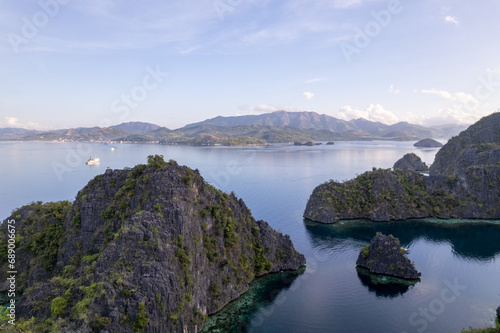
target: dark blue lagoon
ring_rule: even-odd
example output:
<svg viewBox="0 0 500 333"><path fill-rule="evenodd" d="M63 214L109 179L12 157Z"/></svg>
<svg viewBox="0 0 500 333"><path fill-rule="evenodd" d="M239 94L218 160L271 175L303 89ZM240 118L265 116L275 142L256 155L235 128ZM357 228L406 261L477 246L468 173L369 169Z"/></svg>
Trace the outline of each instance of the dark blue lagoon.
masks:
<svg viewBox="0 0 500 333"><path fill-rule="evenodd" d="M307 269L297 274L272 275L255 281L248 293L208 320L207 331L214 332L457 332L468 326L482 327L491 326L495 308L500 304L500 221L409 221L385 223L350 221L329 225L311 223L302 218L307 200L314 187L330 179L347 180L374 167L388 168L405 153L414 152L428 164L432 162L437 149L418 150L408 142L339 142L332 146L299 147L287 145L259 147L197 147L146 145L113 145L65 143L1 143L0 150L5 162L0 166L1 192L0 218L5 219L13 209L33 201L73 200L76 194L90 179L110 168L130 167L145 162L148 155L159 154L199 170L208 182L228 192L233 191L244 200L256 218L266 220L273 228L290 235L296 247L307 259ZM355 264L360 248L367 244L377 231L396 236L410 252L409 257L422 274L421 281L414 285L402 285L368 275L356 269ZM91 156L100 157L101 163L90 167L84 163Z"/></svg>

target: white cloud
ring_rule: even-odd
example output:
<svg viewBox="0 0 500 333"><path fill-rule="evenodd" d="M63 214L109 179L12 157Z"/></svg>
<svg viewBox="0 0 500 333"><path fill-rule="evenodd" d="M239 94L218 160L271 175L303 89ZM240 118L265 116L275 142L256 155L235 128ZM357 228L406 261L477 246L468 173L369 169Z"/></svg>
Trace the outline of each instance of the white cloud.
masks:
<svg viewBox="0 0 500 333"><path fill-rule="evenodd" d="M284 105L276 105L278 106L270 105L258 105L250 109L250 114L254 114L271 113L271 112L283 110L292 112L297 111L303 111L303 109L292 106Z"/></svg>
<svg viewBox="0 0 500 333"><path fill-rule="evenodd" d="M479 104L479 100L477 98L470 94L462 92L453 93L447 92L449 91L430 89L424 89L420 91L425 94L431 94L439 96L444 99L449 101L470 105L477 105Z"/></svg>
<svg viewBox="0 0 500 333"><path fill-rule="evenodd" d="M267 105L258 105L253 108L253 111L266 113L273 112L279 110L276 107Z"/></svg>
<svg viewBox="0 0 500 333"><path fill-rule="evenodd" d="M5 121L0 121L0 128L9 127L16 128L20 128L34 130L47 130L51 128L44 126L43 126L37 123L29 121L30 122L25 123L21 123L18 118L14 117L5 117Z"/></svg>
<svg viewBox="0 0 500 333"><path fill-rule="evenodd" d="M396 89L393 84L391 84L388 90L388 92L395 94L399 94L401 93L400 89Z"/></svg>
<svg viewBox="0 0 500 333"><path fill-rule="evenodd" d="M445 19L446 22L456 24L454 25L459 25L459 20L458 22L457 18L450 16L446 16Z"/></svg>
<svg viewBox="0 0 500 333"><path fill-rule="evenodd" d="M349 120L353 119L362 118L367 119L365 120L375 121L387 124L392 124L396 123L400 121L399 117L392 112L384 109L382 105L376 104L370 104L369 107L364 110L353 109L350 105L341 107L338 112L338 117L345 120Z"/></svg>
<svg viewBox="0 0 500 333"><path fill-rule="evenodd" d="M496 74L500 74L500 68L488 68L485 70L489 73Z"/></svg>
<svg viewBox="0 0 500 333"><path fill-rule="evenodd" d="M5 117L7 125L9 125L11 127L15 127L18 123L18 118L12 117Z"/></svg>
<svg viewBox="0 0 500 333"><path fill-rule="evenodd" d="M432 125L449 124L471 124L476 122L482 117L486 115L478 111L471 112L464 109L459 106L455 105L455 106L437 110L435 113L435 115L425 119L422 119L422 124L428 126Z"/></svg>
<svg viewBox="0 0 500 333"><path fill-rule="evenodd" d="M443 99L452 100L452 94L446 91L431 89L424 89L420 91L425 94L433 94L442 97Z"/></svg>
<svg viewBox="0 0 500 333"><path fill-rule="evenodd" d="M360 0L334 0L333 3L335 8L340 8L338 9L345 8L346 8L361 4L362 1Z"/></svg>
<svg viewBox="0 0 500 333"><path fill-rule="evenodd" d="M319 77L320 78L315 78L304 81L305 83L310 84L308 83L313 83L323 81L325 80L325 78Z"/></svg>
<svg viewBox="0 0 500 333"><path fill-rule="evenodd" d="M305 91L307 92L303 92L302 95L303 96L307 99L309 100L313 98L314 95L315 94L309 91Z"/></svg>
<svg viewBox="0 0 500 333"><path fill-rule="evenodd" d="M486 101L471 94L463 92L452 93L444 90L424 89L421 93L434 95L438 96L447 101L451 102L451 105L444 108L439 109L435 111L433 116L423 119L422 123L427 125L455 123L466 124L472 124L484 116L491 112L489 105Z"/></svg>

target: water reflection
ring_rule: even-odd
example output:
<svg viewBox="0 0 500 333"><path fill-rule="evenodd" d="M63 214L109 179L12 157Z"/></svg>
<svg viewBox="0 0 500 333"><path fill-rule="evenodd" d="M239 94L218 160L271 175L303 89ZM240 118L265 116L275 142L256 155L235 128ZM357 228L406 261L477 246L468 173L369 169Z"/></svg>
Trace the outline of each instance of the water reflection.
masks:
<svg viewBox="0 0 500 333"><path fill-rule="evenodd" d="M375 293L377 297L384 297L393 298L402 295L408 291L414 285L420 281L418 280L404 280L370 273L368 269L358 266L356 268L359 279L363 285L367 287L370 292Z"/></svg>
<svg viewBox="0 0 500 333"><path fill-rule="evenodd" d="M225 307L219 312L209 317L204 326L203 332L208 333L236 332L241 333L247 332L251 327L254 328L273 312L274 307L284 302L286 298L283 294L285 290L289 289L297 277L304 273L305 269L303 268L297 271L268 275L260 278L252 282L248 291L237 299Z"/></svg>
<svg viewBox="0 0 500 333"><path fill-rule="evenodd" d="M329 225L315 223L304 219L305 226L312 245L318 251L330 251L335 252L337 248L345 247L345 240L349 243L356 242L352 245L356 247L358 242L367 243L379 231L385 234L392 234L400 239L402 246L409 248L416 241L423 239L429 242L442 243L446 242L451 245L454 255L463 260L484 262L493 260L500 252L500 223L487 223L487 221L477 221L466 223L466 220L454 221L420 220L380 223L365 221L345 221Z"/></svg>

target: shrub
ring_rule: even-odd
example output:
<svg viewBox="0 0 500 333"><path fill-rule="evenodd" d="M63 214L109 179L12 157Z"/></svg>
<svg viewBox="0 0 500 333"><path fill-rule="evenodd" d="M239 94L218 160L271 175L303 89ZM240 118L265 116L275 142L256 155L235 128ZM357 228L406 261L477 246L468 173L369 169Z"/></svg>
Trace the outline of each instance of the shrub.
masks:
<svg viewBox="0 0 500 333"><path fill-rule="evenodd" d="M367 246L364 246L361 250L363 257L366 258L369 256L369 245L365 245Z"/></svg>
<svg viewBox="0 0 500 333"><path fill-rule="evenodd" d="M63 297L57 297L53 299L51 303L51 311L52 315L56 316L60 316L64 311L68 303L68 301Z"/></svg>
<svg viewBox="0 0 500 333"><path fill-rule="evenodd" d="M98 253L91 255L87 255L82 258L82 262L87 263L91 263L98 259L98 258L100 255L100 253Z"/></svg>
<svg viewBox="0 0 500 333"><path fill-rule="evenodd" d="M156 169L160 169L168 165L168 163L164 161L163 155L159 155L155 154L156 155L149 155L147 158L147 165L148 167L152 167Z"/></svg>
<svg viewBox="0 0 500 333"><path fill-rule="evenodd" d="M154 205L153 208L154 211L160 212L166 207L163 204L159 203L158 203Z"/></svg>
<svg viewBox="0 0 500 333"><path fill-rule="evenodd" d="M220 296L222 293L222 291L220 283L211 283L209 287L209 292L214 296Z"/></svg>
<svg viewBox="0 0 500 333"><path fill-rule="evenodd" d="M130 290L125 289L120 291L120 296L123 297L130 297L132 293L131 292Z"/></svg>
<svg viewBox="0 0 500 333"><path fill-rule="evenodd" d="M185 185L189 185L191 184L193 179L194 179L195 174L194 174L193 170L188 168L186 172L186 176L184 176L182 180Z"/></svg>
<svg viewBox="0 0 500 333"><path fill-rule="evenodd" d="M134 329L138 332L143 332L148 323L148 319L146 314L145 303L140 301L138 311L136 318L136 320L134 323Z"/></svg>
<svg viewBox="0 0 500 333"><path fill-rule="evenodd" d="M104 317L98 314L96 314L90 324L94 331L99 331L104 328L111 324L111 319L108 317Z"/></svg>

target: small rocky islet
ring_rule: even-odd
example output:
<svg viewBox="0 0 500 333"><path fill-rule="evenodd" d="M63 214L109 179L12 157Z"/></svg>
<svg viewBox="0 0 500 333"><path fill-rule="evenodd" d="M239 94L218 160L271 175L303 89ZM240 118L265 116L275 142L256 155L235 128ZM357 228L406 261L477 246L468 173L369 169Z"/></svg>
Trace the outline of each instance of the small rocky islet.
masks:
<svg viewBox="0 0 500 333"><path fill-rule="evenodd" d="M16 326L4 324L0 330L7 332L196 332L201 330L208 315L213 314L244 293L255 278L269 273L297 270L305 265L305 257L296 251L289 237L274 230L264 221L255 220L243 201L232 194L225 193L206 183L197 170L178 165L175 161L164 162L162 155L148 156L148 163L121 170L109 170L90 181L78 194L74 202L33 203L15 210L7 220L15 220L18 241L16 249L17 287L20 297L16 303ZM7 269L6 238L2 236L0 243L2 280L5 282ZM2 283L0 291L8 290L8 284ZM5 222L0 231L5 234Z"/></svg>
<svg viewBox="0 0 500 333"><path fill-rule="evenodd" d="M410 153L406 154L399 160L394 164L393 169L397 169L410 170L420 172L424 172L429 170L429 168L426 164L426 163L422 161L420 157L413 153Z"/></svg>
<svg viewBox="0 0 500 333"><path fill-rule="evenodd" d="M429 169L429 176L425 176L415 171L410 167L390 169L377 169L363 173L354 179L342 183L331 180L315 188L308 201L303 218L322 223L334 223L340 220L359 219L368 219L374 221L404 220L417 218L500 219L500 112L483 118L463 132L449 140L437 153L434 162ZM403 158L404 164L408 164L408 158Z"/></svg>
<svg viewBox="0 0 500 333"><path fill-rule="evenodd" d="M438 148L443 147L443 144L438 141L435 140L430 138L426 138L415 143L414 146L420 148Z"/></svg>
<svg viewBox="0 0 500 333"><path fill-rule="evenodd" d="M398 278L409 280L419 280L421 275L416 269L411 261L407 257L407 250L401 247L399 239L396 238L392 235L386 236L379 232L371 241L370 243L361 249L355 265L368 269L370 273L391 276Z"/></svg>

